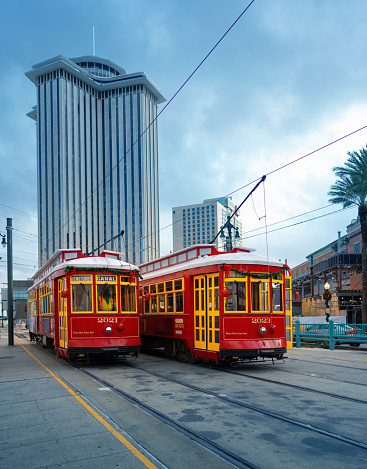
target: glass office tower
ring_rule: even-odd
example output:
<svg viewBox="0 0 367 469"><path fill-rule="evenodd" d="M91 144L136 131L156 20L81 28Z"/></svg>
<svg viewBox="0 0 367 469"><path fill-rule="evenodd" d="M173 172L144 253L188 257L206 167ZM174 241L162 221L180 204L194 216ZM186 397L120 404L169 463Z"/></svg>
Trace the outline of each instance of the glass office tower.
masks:
<svg viewBox="0 0 367 469"><path fill-rule="evenodd" d="M39 249L39 264L42 265L58 248L79 248L85 253L97 253L107 249L123 252L126 261L137 264L159 257L158 139L157 132L157 106L165 100L154 83L142 72L127 74L124 69L107 60L93 56L70 59L59 56L33 66L26 75L37 87L37 104L28 115L37 122Z"/></svg>

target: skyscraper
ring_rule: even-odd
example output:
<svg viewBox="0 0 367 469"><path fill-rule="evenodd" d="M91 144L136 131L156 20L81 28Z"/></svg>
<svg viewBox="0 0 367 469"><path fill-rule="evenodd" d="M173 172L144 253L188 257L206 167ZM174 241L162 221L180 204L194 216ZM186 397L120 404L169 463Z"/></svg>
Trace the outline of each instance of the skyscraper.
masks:
<svg viewBox="0 0 367 469"><path fill-rule="evenodd" d="M225 197L221 199L210 199L204 200L201 204L173 207L172 212L173 236L173 251L175 252L192 245L210 243L227 221L227 210L230 213L234 212L237 208L232 197ZM244 232L239 210L231 221L238 230L237 245L244 245ZM215 242L217 248L225 250L225 243L219 236ZM237 241L234 238L233 242Z"/></svg>
<svg viewBox="0 0 367 469"><path fill-rule="evenodd" d="M157 106L165 100L156 85L142 72L127 74L123 68L103 58L88 56L72 59L59 56L33 66L26 75L37 87L37 104L28 115L37 122L38 205L39 227L39 264L42 265L58 248L79 248L85 253L97 252L106 249L116 250L123 253L127 261L137 264L159 257L158 137L157 132ZM118 236L123 230L125 235Z"/></svg>

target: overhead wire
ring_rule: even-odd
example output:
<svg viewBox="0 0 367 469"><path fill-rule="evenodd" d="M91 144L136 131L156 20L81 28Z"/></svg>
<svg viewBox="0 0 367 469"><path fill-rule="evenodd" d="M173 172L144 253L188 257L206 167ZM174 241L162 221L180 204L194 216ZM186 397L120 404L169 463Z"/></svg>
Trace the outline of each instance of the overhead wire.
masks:
<svg viewBox="0 0 367 469"><path fill-rule="evenodd" d="M341 212L353 209L353 207L349 207L345 208L339 209L317 217L312 218L289 225L268 231L267 232L267 233L271 233L277 231L278 231L295 226L311 221L312 221L328 216ZM265 233L260 233L249 236L246 235L246 239L248 239L259 236L263 235Z"/></svg>
<svg viewBox="0 0 367 469"><path fill-rule="evenodd" d="M226 31L195 69L179 88L170 99L167 103L162 109L152 120L141 134L137 138L131 145L129 149L125 153L111 169L100 182L91 193L80 206L69 218L64 224L61 228L64 228L81 209L98 189L111 175L112 171L113 172L132 150L132 149L152 126L169 105L176 97L194 75L204 63L222 41L248 10L255 0L251 0L250 2L237 18ZM59 233L61 231L57 231L55 235ZM46 241L49 242L51 238ZM136 242L132 243L136 245Z"/></svg>
<svg viewBox="0 0 367 469"><path fill-rule="evenodd" d="M319 151L328 147L362 130L367 128L367 125L366 125L345 135L326 144L308 153L272 170L265 174L265 176L268 176L295 163L296 163L309 156L313 155ZM259 177L246 184L222 197L217 198L208 206L213 205L220 200L224 198L228 197L241 190L253 184L257 183L261 181L261 177ZM182 219L177 220L173 223L171 223L152 234L154 234L170 227L177 223L181 222L184 219L180 218ZM342 210L339 210L331 213L336 213ZM134 242L130 244L135 244Z"/></svg>
<svg viewBox="0 0 367 469"><path fill-rule="evenodd" d="M103 183L111 176L112 171L114 171L136 144L149 129L186 85L217 47L252 5L255 0L252 0L241 13L221 37L204 58L174 94L162 109L154 118L137 139L132 143L130 147L120 159L118 162L96 187L86 199L84 203L76 210L63 226L64 227L83 206ZM350 136L362 130L367 128L367 126L363 126L337 139L285 164L265 174L268 176L297 162ZM260 180L260 178L258 178L238 188L224 196L227 197ZM36 218L39 218L34 215L8 206L1 203L0 205ZM148 235L151 236L172 226L175 223L171 223ZM134 241L125 247L130 251L129 247L134 245L139 241ZM31 241L31 239L23 238L17 235L17 237ZM329 214L337 213L342 210L338 210ZM223 197L219 197L217 201L222 199ZM287 226L290 227L300 223ZM38 236L36 235L28 234L31 236ZM142 239L145 239L149 236L146 236ZM212 202L211 206L216 202ZM278 230L270 230L272 232ZM314 219L320 218L319 216ZM278 229L284 229L284 227Z"/></svg>

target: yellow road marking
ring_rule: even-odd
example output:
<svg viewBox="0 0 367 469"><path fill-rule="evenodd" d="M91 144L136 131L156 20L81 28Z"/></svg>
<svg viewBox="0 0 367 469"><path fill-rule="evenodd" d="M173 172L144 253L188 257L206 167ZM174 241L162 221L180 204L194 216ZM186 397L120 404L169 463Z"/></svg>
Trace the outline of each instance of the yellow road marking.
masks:
<svg viewBox="0 0 367 469"><path fill-rule="evenodd" d="M87 411L91 414L114 436L128 449L149 469L159 469L150 461L138 450L119 433L90 406L79 396L70 388L53 372L28 350L17 340L15 338L15 342L17 343L29 354L57 381L74 397L80 402Z"/></svg>

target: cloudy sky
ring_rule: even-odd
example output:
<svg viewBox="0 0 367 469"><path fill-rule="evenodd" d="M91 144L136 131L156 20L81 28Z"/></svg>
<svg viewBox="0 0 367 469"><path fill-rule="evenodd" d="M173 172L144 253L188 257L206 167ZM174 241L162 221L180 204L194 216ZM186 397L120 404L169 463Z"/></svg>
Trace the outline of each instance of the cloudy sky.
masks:
<svg viewBox="0 0 367 469"><path fill-rule="evenodd" d="M345 162L348 152L366 147L367 140L367 88L367 30L365 23L367 4L366 0L255 0L182 89L163 111L159 119L159 156L161 255L167 254L172 248L171 211L173 206L201 203L205 199L231 195L240 204L261 176L267 175L266 181L243 206L241 213L247 234L246 245L257 249L259 253L296 265L304 261L308 254L336 239L339 231L345 234L346 227L357 214L356 208L336 213L342 206L329 206L327 192L335 180L332 168ZM13 219L14 280L29 277L37 270L37 245L36 134L34 122L25 116L36 103L36 89L24 74L35 64L58 55L73 58L93 53L93 24L95 29L95 53L125 68L128 73L143 71L154 81L168 102L247 7L250 1L230 0L87 0L55 2L48 0L2 2L0 24L2 72L0 76L1 109L0 142L0 233L5 234L6 218ZM6 249L0 252L0 282L6 282Z"/></svg>

